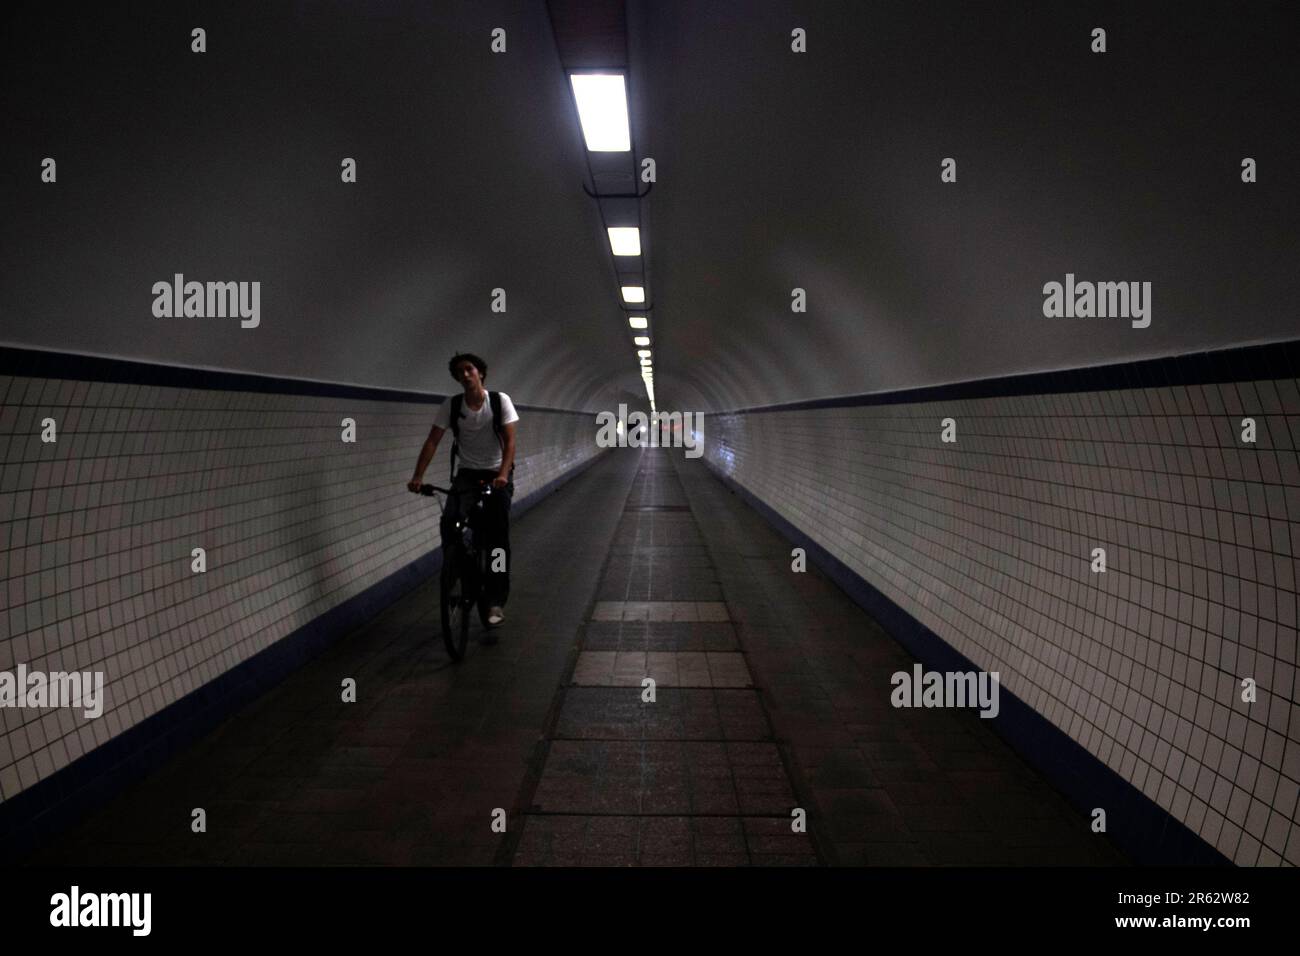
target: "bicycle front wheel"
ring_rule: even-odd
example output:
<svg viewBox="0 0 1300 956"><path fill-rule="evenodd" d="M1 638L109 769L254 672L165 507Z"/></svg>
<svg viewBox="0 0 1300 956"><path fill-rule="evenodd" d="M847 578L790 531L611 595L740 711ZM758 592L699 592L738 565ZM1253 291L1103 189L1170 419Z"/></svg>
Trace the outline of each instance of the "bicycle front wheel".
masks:
<svg viewBox="0 0 1300 956"><path fill-rule="evenodd" d="M466 599L464 582L460 573L459 562L454 554L444 558L441 580L441 619L443 639L449 655L455 661L462 659L468 642L470 619L470 603Z"/></svg>

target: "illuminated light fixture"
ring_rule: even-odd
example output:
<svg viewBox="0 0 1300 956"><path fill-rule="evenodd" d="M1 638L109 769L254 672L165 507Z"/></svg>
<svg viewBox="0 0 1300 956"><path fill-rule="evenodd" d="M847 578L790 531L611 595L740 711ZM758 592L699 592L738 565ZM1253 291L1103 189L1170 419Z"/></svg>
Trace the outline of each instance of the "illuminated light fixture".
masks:
<svg viewBox="0 0 1300 956"><path fill-rule="evenodd" d="M630 137L625 83L623 74L569 74L587 147L590 151L617 152L630 150Z"/></svg>
<svg viewBox="0 0 1300 956"><path fill-rule="evenodd" d="M641 246L638 227L608 227L607 230L613 254L617 256L641 256Z"/></svg>
<svg viewBox="0 0 1300 956"><path fill-rule="evenodd" d="M639 357L646 358L651 357L651 350L647 349L639 349L637 353Z"/></svg>
<svg viewBox="0 0 1300 956"><path fill-rule="evenodd" d="M650 346L650 338L647 336L634 336L634 344L637 346Z"/></svg>
<svg viewBox="0 0 1300 956"><path fill-rule="evenodd" d="M629 321L630 327L634 329L645 329L648 325L647 318L644 316L630 316Z"/></svg>
<svg viewBox="0 0 1300 956"><path fill-rule="evenodd" d="M643 357L639 360L642 366L649 366L652 364L652 360L648 357Z"/></svg>
<svg viewBox="0 0 1300 956"><path fill-rule="evenodd" d="M621 291L625 302L630 303L643 303L645 299L644 287L640 286L622 286Z"/></svg>

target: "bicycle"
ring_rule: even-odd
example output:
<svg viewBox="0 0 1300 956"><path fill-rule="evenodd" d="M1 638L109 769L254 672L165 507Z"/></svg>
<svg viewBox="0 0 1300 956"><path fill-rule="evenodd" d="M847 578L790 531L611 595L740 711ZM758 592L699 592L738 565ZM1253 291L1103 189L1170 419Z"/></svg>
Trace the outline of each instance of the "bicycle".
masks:
<svg viewBox="0 0 1300 956"><path fill-rule="evenodd" d="M454 493L474 495L474 503L464 510L452 534L443 536L444 552L440 577L442 634L448 652L453 661L462 659L468 642L470 618L470 609L476 606L483 626L491 634L488 622L489 606L484 587L488 571L488 552L476 545L474 536L484 509L484 499L492 493L491 484L486 484L466 492L458 492L430 484L421 484L419 494L433 496L439 492L449 496Z"/></svg>

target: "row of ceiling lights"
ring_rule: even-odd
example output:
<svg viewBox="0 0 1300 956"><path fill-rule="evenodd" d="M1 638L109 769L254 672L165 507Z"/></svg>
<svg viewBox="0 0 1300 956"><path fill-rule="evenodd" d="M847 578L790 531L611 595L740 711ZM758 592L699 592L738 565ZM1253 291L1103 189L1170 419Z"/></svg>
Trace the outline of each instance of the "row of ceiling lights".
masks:
<svg viewBox="0 0 1300 956"><path fill-rule="evenodd" d="M622 73L569 73L580 121L588 150L594 152L626 152L631 150L630 131L625 79ZM641 373L652 411L656 411L651 344L647 316L631 314L628 319L631 328L641 333L634 336ZM615 257L639 257L642 253L640 229L635 227L606 227L612 252ZM624 302L633 305L646 302L645 286L625 285L620 288Z"/></svg>

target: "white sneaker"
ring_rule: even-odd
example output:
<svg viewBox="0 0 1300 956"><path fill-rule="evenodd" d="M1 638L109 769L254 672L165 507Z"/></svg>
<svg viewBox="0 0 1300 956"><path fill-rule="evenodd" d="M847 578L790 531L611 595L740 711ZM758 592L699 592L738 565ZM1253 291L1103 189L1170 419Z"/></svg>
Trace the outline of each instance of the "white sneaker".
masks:
<svg viewBox="0 0 1300 956"><path fill-rule="evenodd" d="M504 613L502 608L498 606L493 606L489 609L488 622L489 625L494 626L501 624L505 619Z"/></svg>

